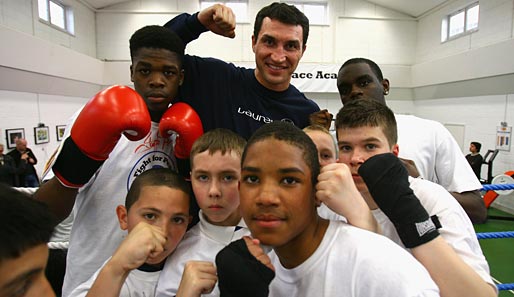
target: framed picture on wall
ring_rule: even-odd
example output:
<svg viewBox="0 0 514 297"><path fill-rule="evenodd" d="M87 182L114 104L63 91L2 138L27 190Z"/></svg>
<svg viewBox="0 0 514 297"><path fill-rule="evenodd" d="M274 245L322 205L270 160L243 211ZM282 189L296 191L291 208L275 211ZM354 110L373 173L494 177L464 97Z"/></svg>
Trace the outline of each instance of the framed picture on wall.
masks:
<svg viewBox="0 0 514 297"><path fill-rule="evenodd" d="M57 141L61 141L63 138L66 126L67 125L57 125L56 128Z"/></svg>
<svg viewBox="0 0 514 297"><path fill-rule="evenodd" d="M24 139L25 137L25 135L24 128L17 128L15 129L6 129L6 132L7 148L11 149L12 148L16 147L16 140L19 139Z"/></svg>
<svg viewBox="0 0 514 297"><path fill-rule="evenodd" d="M42 126L40 127L34 127L34 132L35 144L49 143L49 127L47 126Z"/></svg>

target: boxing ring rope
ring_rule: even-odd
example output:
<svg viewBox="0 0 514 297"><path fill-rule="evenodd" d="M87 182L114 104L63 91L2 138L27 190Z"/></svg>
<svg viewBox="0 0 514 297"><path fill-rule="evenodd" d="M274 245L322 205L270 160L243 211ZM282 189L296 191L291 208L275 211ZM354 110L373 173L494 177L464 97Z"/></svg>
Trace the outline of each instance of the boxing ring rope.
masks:
<svg viewBox="0 0 514 297"><path fill-rule="evenodd" d="M514 189L514 184L484 184L482 190L486 191L491 190L495 191L498 190L509 190Z"/></svg>
<svg viewBox="0 0 514 297"><path fill-rule="evenodd" d="M514 231L505 231L503 232L494 232L476 233L478 240L491 239L514 238ZM510 190L514 189L514 184L484 184L481 190L488 191L499 191ZM498 290L514 290L514 283L507 283L505 284L496 284Z"/></svg>

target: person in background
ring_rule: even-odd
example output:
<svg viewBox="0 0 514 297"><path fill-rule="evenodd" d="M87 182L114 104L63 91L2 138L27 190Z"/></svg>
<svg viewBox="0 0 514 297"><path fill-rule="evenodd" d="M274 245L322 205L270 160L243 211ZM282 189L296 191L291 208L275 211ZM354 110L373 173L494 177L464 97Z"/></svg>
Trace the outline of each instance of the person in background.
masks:
<svg viewBox="0 0 514 297"><path fill-rule="evenodd" d="M487 219L487 210L479 191L483 187L467 163L458 144L448 130L440 123L410 115L403 115L395 114L398 130L398 143L401 148L398 157L414 161L415 167L422 178L432 181L441 185L454 196L464 209L473 223L484 223ZM375 62L365 58L354 58L345 62L338 71L337 85L341 101L343 105L353 100L369 98L386 105L385 96L389 94L390 83L388 79L383 78L382 71Z"/></svg>
<svg viewBox="0 0 514 297"><path fill-rule="evenodd" d="M47 264L48 252L47 244L53 231L55 219L44 204L4 184L0 184L0 296L33 297L56 297L45 275L45 268Z"/></svg>
<svg viewBox="0 0 514 297"><path fill-rule="evenodd" d="M481 179L481 169L483 161L483 157L480 153L481 145L481 143L477 142L471 142L470 145L469 149L470 153L465 156L466 159L469 163L473 171L479 180Z"/></svg>
<svg viewBox="0 0 514 297"><path fill-rule="evenodd" d="M36 171L34 165L36 165L38 161L31 149L27 147L27 140L20 138L16 140L16 148L7 154L15 160L16 167L20 167L21 162L26 162L26 167L25 171L16 175L14 186L17 187L39 187L39 178Z"/></svg>
<svg viewBox="0 0 514 297"><path fill-rule="evenodd" d="M4 154L4 145L0 143L0 183L6 184L12 186L19 183L19 175L24 173L26 169L27 165L27 161L28 155L24 155L18 165L10 155Z"/></svg>

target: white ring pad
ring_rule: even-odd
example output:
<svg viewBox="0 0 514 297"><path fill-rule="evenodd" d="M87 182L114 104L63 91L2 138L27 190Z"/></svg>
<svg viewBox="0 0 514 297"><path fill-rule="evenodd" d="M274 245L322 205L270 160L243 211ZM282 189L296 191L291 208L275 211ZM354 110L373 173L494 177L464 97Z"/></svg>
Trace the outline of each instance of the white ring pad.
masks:
<svg viewBox="0 0 514 297"><path fill-rule="evenodd" d="M514 184L514 178L513 178L510 176L503 174L501 174L494 177L491 184L493 185L498 184ZM509 189L511 190L495 190L495 192L499 195L508 195L514 192L514 189Z"/></svg>

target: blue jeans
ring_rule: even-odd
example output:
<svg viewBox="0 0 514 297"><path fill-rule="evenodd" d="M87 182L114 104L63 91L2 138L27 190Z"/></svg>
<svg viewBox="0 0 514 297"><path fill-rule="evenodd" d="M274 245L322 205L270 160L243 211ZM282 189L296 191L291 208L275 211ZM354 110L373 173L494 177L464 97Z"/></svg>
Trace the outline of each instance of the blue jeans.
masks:
<svg viewBox="0 0 514 297"><path fill-rule="evenodd" d="M29 175L25 175L25 187L39 187L39 182L35 174L27 174Z"/></svg>

